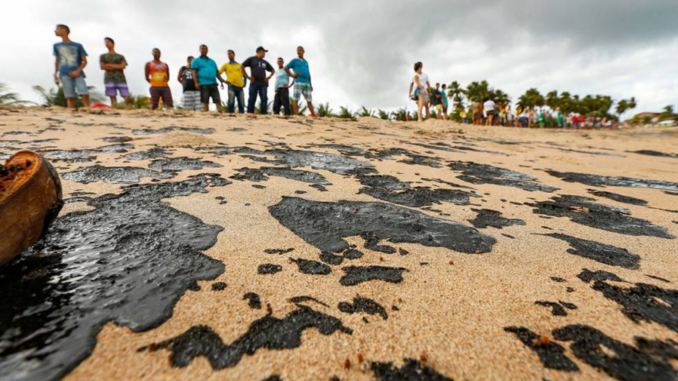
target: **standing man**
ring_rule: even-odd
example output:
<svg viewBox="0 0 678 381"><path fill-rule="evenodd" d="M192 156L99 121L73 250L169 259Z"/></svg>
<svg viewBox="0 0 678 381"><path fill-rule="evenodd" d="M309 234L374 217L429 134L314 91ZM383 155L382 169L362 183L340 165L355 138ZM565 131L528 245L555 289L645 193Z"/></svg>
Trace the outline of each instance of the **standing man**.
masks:
<svg viewBox="0 0 678 381"><path fill-rule="evenodd" d="M312 95L313 89L308 61L304 59L305 49L300 45L297 49L297 53L298 57L289 62L285 68L286 73L291 77L295 79L295 85L293 94L294 114L298 116L298 103L302 94L306 100L308 108L312 117L317 117L312 102ZM294 70L294 74L290 71L290 70Z"/></svg>
<svg viewBox="0 0 678 381"><path fill-rule="evenodd" d="M448 115L449 101L447 93L447 88L446 84L442 84L443 105L443 107L444 119L447 120L448 119Z"/></svg>
<svg viewBox="0 0 678 381"><path fill-rule="evenodd" d="M432 91L433 105L436 110L436 118L439 119L443 119L443 96L440 90L440 83L436 83L436 88Z"/></svg>
<svg viewBox="0 0 678 381"><path fill-rule="evenodd" d="M268 99L267 95L268 83L270 79L274 75L275 71L273 67L264 58L267 51L261 46L256 49L256 56L251 57L242 63L242 70L243 74L250 82L248 105L247 112L251 114L255 113L255 107L257 96L259 94L260 102L261 115L267 114L267 105ZM244 69L249 66L251 73L251 77ZM267 70L271 75L267 77L266 74Z"/></svg>
<svg viewBox="0 0 678 381"><path fill-rule="evenodd" d="M84 107L89 108L90 104L90 99L88 89L85 80L85 75L83 71L87 64L87 54L81 44L71 41L69 37L70 32L70 28L62 24L56 25L55 36L62 38L62 42L54 44L53 51L55 58L55 69L54 80L58 86L60 82L63 86L64 95L67 100L67 104L69 108L75 108L75 99L77 95L82 96Z"/></svg>
<svg viewBox="0 0 678 381"><path fill-rule="evenodd" d="M215 104L219 112L222 112L222 108L217 78L221 84L222 89L225 82L220 75L215 61L208 57L208 47L204 44L199 47L201 56L192 61L191 67L195 81L196 87L200 92L201 101L205 112L209 111L209 103L210 97Z"/></svg>
<svg viewBox="0 0 678 381"><path fill-rule="evenodd" d="M488 98L483 105L484 113L485 111L486 122L486 126L492 126L494 121L495 111L495 102L491 99Z"/></svg>
<svg viewBox="0 0 678 381"><path fill-rule="evenodd" d="M200 104L200 93L195 86L195 82L191 68L191 64L194 58L192 55L187 58L187 66L182 66L178 75L178 81L182 84L183 90L183 107L193 111L198 111Z"/></svg>
<svg viewBox="0 0 678 381"><path fill-rule="evenodd" d="M169 109L173 108L173 101L171 91L168 85L170 74L169 68L167 64L160 61L161 52L158 48L154 48L152 52L154 59L146 64L145 69L145 80L151 85L150 90L152 110L158 109L160 99L162 99L163 104Z"/></svg>
<svg viewBox="0 0 678 381"><path fill-rule="evenodd" d="M286 71L285 71L283 58L278 58L277 63L279 69L276 74L275 87L275 95L273 107L273 113L278 116L282 105L284 108L285 116L290 116L291 111L290 111L289 88L291 86L289 82L290 78Z"/></svg>
<svg viewBox="0 0 678 381"><path fill-rule="evenodd" d="M117 94L124 98L127 107L131 108L132 104L125 76L123 70L128 66L124 56L115 52L115 41L111 38L107 36L104 40L108 53L100 55L100 68L105 71L104 81L105 85L105 92L106 96L110 97L111 105L114 109L117 105Z"/></svg>
<svg viewBox="0 0 678 381"><path fill-rule="evenodd" d="M219 70L219 74L226 73L226 83L228 86L228 113L235 113L235 101L237 98L238 106L238 112L242 114L244 113L244 93L243 89L246 84L245 78L241 64L235 61L235 52L232 50L228 50L228 54L229 62L223 65Z"/></svg>

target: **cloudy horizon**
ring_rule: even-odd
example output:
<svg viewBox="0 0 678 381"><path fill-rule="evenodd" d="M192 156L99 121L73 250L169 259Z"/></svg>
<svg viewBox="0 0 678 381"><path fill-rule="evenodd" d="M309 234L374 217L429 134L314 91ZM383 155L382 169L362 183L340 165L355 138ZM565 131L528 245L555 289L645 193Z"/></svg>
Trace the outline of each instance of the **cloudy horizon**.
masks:
<svg viewBox="0 0 678 381"><path fill-rule="evenodd" d="M678 105L678 79L675 62L678 57L678 0L653 0L642 2L626 0L569 1L525 0L510 1L432 0L407 3L379 0L368 2L351 0L335 3L304 0L284 3L263 0L227 4L212 0L205 0L198 6L172 0L136 2L121 0L114 3L77 0L62 2L26 0L5 5L0 30L4 36L2 47L8 54L4 57L1 83L5 83L27 100L40 101L31 86L54 87L52 45L58 41L53 32L57 22L70 25L72 40L83 44L90 57L86 71L88 84L103 92L103 74L98 65L99 55L106 52L103 40L107 36L115 39L118 53L125 55L129 65L126 74L132 94L148 94L148 84L143 80L144 64L150 60L152 47L159 47L171 69L171 86L176 103L181 99L181 87L175 78L188 55L198 56L198 46L204 43L210 47L210 56L220 65L227 61L226 50L235 49L239 63L254 54L255 47L262 45L270 50L266 58L274 65L279 55L287 61L295 57L295 46L305 45L313 77L315 103L329 102L335 110L342 106L392 110L405 107L412 111L415 104L406 98L414 61L423 61L432 82L449 83L456 80L465 86L474 81L487 80L491 86L507 92L514 101L529 88L536 87L544 94L554 89L581 95L593 94L610 95L616 100L636 97L639 106L632 113L661 110L666 105Z"/></svg>

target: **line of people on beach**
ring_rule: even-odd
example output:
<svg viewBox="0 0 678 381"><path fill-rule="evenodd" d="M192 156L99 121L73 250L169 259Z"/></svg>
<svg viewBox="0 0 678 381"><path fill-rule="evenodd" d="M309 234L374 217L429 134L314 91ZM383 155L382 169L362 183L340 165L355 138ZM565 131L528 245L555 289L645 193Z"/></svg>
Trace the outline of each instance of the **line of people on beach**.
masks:
<svg viewBox="0 0 678 381"><path fill-rule="evenodd" d="M255 113L257 99L259 99L259 114L268 114L268 91L269 83L273 78L275 95L273 105L273 113L279 115L281 111L287 116L298 114L299 102L303 96L312 117L317 117L312 101L313 86L308 62L305 58L305 49L300 45L296 51L297 57L286 64L283 58L277 58L277 71L265 58L267 50L261 46L256 49L256 54L241 63L237 62L235 50L228 50L228 61L219 67L213 59L208 56L209 48L204 44L199 47L199 57L188 56L186 65L180 68L177 79L183 86L183 109L208 111L210 99L221 113L223 107L219 90L227 87L228 91L227 111L234 114L236 101L239 113ZM82 44L70 40L70 29L67 25L58 24L54 34L63 41L54 44L55 68L54 80L57 85L61 84L69 108L75 108L75 98L80 95L85 107L90 107L89 89L86 83L84 69L88 64L86 52ZM117 107L117 96L122 97L129 108L133 105L125 74L128 64L124 56L116 52L114 39L106 36L104 43L108 52L100 56L100 69L104 71L105 95L110 98L112 107ZM158 109L161 104L169 109L175 106L169 83L171 78L169 65L161 60L162 51L155 47L152 51L153 59L144 65L145 79L150 85L151 109ZM248 100L245 106L244 95L248 80L250 83Z"/></svg>
<svg viewBox="0 0 678 381"><path fill-rule="evenodd" d="M462 124L469 124L491 126L505 126L525 128L532 127L549 128L554 127L575 129L589 125L586 117L578 113L571 113L564 115L558 106L554 111L546 108L531 109L518 107L514 112L508 101L496 102L492 98L487 98L482 101L474 101L469 110L463 108L458 112ZM435 83L435 87L431 86L429 76L423 72L423 62L416 62L414 66L414 75L410 83L409 94L410 99L417 102L417 114L419 123L429 118L431 113L430 109L434 108L436 112L436 119L443 120L448 120L449 101L446 84ZM603 119L602 124L607 123Z"/></svg>

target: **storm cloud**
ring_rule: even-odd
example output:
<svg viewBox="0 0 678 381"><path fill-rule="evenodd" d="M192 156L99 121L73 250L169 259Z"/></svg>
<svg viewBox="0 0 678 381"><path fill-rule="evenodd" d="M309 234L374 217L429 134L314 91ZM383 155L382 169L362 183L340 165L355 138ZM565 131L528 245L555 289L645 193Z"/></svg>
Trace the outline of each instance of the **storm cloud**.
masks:
<svg viewBox="0 0 678 381"><path fill-rule="evenodd" d="M90 64L86 70L89 83L103 91L103 74L98 67L98 56L106 51L102 39L108 35L116 40L118 52L125 55L130 65L126 72L132 93L146 93L148 85L143 79L143 66L151 57L151 49L158 46L163 52L163 60L169 63L174 77L188 55L198 55L198 46L205 42L210 48L210 55L220 64L226 61L226 49L235 49L240 61L253 54L256 47L262 45L270 50L268 57L272 64L278 56L292 60L297 45L305 45L313 76L316 102L330 102L335 109L341 105L391 109L414 105L406 98L414 61L423 61L432 82L448 83L455 79L463 84L484 79L516 98L531 86L546 92L556 89L577 94L608 94L617 99L635 96L639 101L638 111L659 109L668 104L678 104L678 78L675 74L675 62L678 57L678 2L671 0L632 1L628 0L520 0L512 1L430 0L409 2L380 0L364 1L272 1L226 2L207 0L197 3L182 1L136 1L96 2L81 0L62 2L27 0L5 4L0 19L0 31L5 36L0 44L4 50L1 80L30 100L38 100L31 90L32 85L50 86L53 69L51 45L58 41L53 34L54 24L65 23L71 27L73 40L83 43L90 56ZM177 99L182 87L173 79L172 88Z"/></svg>

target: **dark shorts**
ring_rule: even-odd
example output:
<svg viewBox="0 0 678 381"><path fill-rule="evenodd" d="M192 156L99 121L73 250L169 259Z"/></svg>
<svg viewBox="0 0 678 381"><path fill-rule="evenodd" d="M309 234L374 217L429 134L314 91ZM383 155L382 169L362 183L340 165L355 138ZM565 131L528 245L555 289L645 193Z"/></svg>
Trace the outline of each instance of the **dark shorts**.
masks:
<svg viewBox="0 0 678 381"><path fill-rule="evenodd" d="M209 103L210 97L215 104L221 104L220 94L219 92L218 85L215 84L211 85L200 85L200 93L201 103L205 104Z"/></svg>
<svg viewBox="0 0 678 381"><path fill-rule="evenodd" d="M474 115L474 119L482 119L483 117L483 113L481 112L475 112Z"/></svg>

